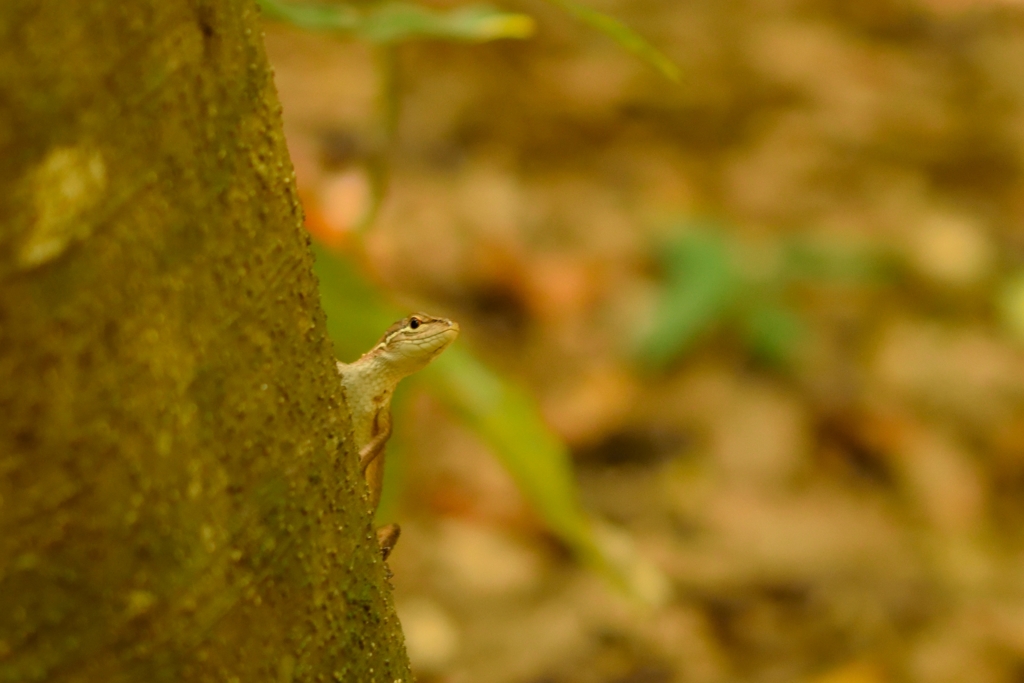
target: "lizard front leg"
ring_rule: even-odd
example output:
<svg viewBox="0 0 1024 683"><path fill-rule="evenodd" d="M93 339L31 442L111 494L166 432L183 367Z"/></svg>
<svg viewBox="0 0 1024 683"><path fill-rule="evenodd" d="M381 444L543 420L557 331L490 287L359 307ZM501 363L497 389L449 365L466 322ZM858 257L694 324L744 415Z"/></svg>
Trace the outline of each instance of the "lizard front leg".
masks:
<svg viewBox="0 0 1024 683"><path fill-rule="evenodd" d="M377 432L373 438L359 452L360 466L368 485L370 496L371 510L375 512L379 504L382 490L385 458L384 454L387 441L392 431L390 412L386 411L377 418L375 425ZM378 543L380 547L382 558L386 560L397 542L400 534L400 527L396 524L389 524L377 530Z"/></svg>
<svg viewBox="0 0 1024 683"><path fill-rule="evenodd" d="M370 464L384 452L386 443L390 435L390 427L387 431L372 438L371 441L361 448L359 452L360 470L365 475Z"/></svg>
<svg viewBox="0 0 1024 683"><path fill-rule="evenodd" d="M377 432L373 437L359 452L360 466L368 485L370 496L371 511L376 511L381 497L384 469L386 443L392 432L390 413L385 411L376 421Z"/></svg>
<svg viewBox="0 0 1024 683"><path fill-rule="evenodd" d="M390 420L388 418L385 431L377 435L359 451L360 466L368 485L370 496L371 508L374 512L378 506L381 495L383 479L384 451L391 432ZM383 560L387 560L400 535L400 527L396 524L389 524L377 529L376 533Z"/></svg>
<svg viewBox="0 0 1024 683"><path fill-rule="evenodd" d="M383 454L387 440L390 434L390 420L386 432L379 435L360 450L360 464L369 488L371 504L371 509L375 511L379 503L382 488L384 459ZM387 560L399 537L401 531L399 525L392 523L376 529L376 533L381 553L382 559Z"/></svg>

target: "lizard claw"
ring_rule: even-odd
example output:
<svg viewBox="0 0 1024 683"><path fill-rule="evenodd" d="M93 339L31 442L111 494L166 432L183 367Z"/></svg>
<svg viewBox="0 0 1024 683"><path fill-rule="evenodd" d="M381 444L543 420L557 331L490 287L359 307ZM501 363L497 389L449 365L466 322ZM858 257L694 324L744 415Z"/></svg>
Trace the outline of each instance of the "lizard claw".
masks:
<svg viewBox="0 0 1024 683"><path fill-rule="evenodd" d="M400 535L401 530L399 524L390 524L377 529L377 537L381 552L382 559L386 560L389 556L395 545Z"/></svg>

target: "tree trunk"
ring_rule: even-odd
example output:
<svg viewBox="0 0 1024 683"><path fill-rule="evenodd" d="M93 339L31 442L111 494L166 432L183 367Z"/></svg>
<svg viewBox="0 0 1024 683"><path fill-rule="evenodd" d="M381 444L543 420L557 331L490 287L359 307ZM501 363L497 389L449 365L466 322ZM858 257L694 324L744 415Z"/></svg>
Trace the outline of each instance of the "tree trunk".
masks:
<svg viewBox="0 0 1024 683"><path fill-rule="evenodd" d="M410 675L351 444L349 417L340 392L280 124L280 116L255 7L250 0L6 0L0 4L0 681L409 681Z"/></svg>

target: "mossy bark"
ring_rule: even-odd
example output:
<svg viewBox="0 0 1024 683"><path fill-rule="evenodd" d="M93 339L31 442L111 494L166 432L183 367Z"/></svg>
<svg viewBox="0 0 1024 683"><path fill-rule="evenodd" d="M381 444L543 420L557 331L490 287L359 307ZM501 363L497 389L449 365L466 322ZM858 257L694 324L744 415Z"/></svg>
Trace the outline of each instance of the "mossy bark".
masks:
<svg viewBox="0 0 1024 683"><path fill-rule="evenodd" d="M409 681L408 667L349 438L350 421L340 393L293 181L256 10L251 0L7 0L0 4L0 681Z"/></svg>

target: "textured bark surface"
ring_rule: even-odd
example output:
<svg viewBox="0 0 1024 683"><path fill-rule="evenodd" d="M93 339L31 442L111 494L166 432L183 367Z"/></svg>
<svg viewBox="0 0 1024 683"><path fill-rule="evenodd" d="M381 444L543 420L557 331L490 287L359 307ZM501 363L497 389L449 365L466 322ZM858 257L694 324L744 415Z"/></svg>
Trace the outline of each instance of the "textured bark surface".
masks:
<svg viewBox="0 0 1024 683"><path fill-rule="evenodd" d="M350 422L340 395L279 120L279 112L255 8L248 0L146 0L128 3L103 0L9 0L0 4L0 681L409 681L408 667L348 437Z"/></svg>

